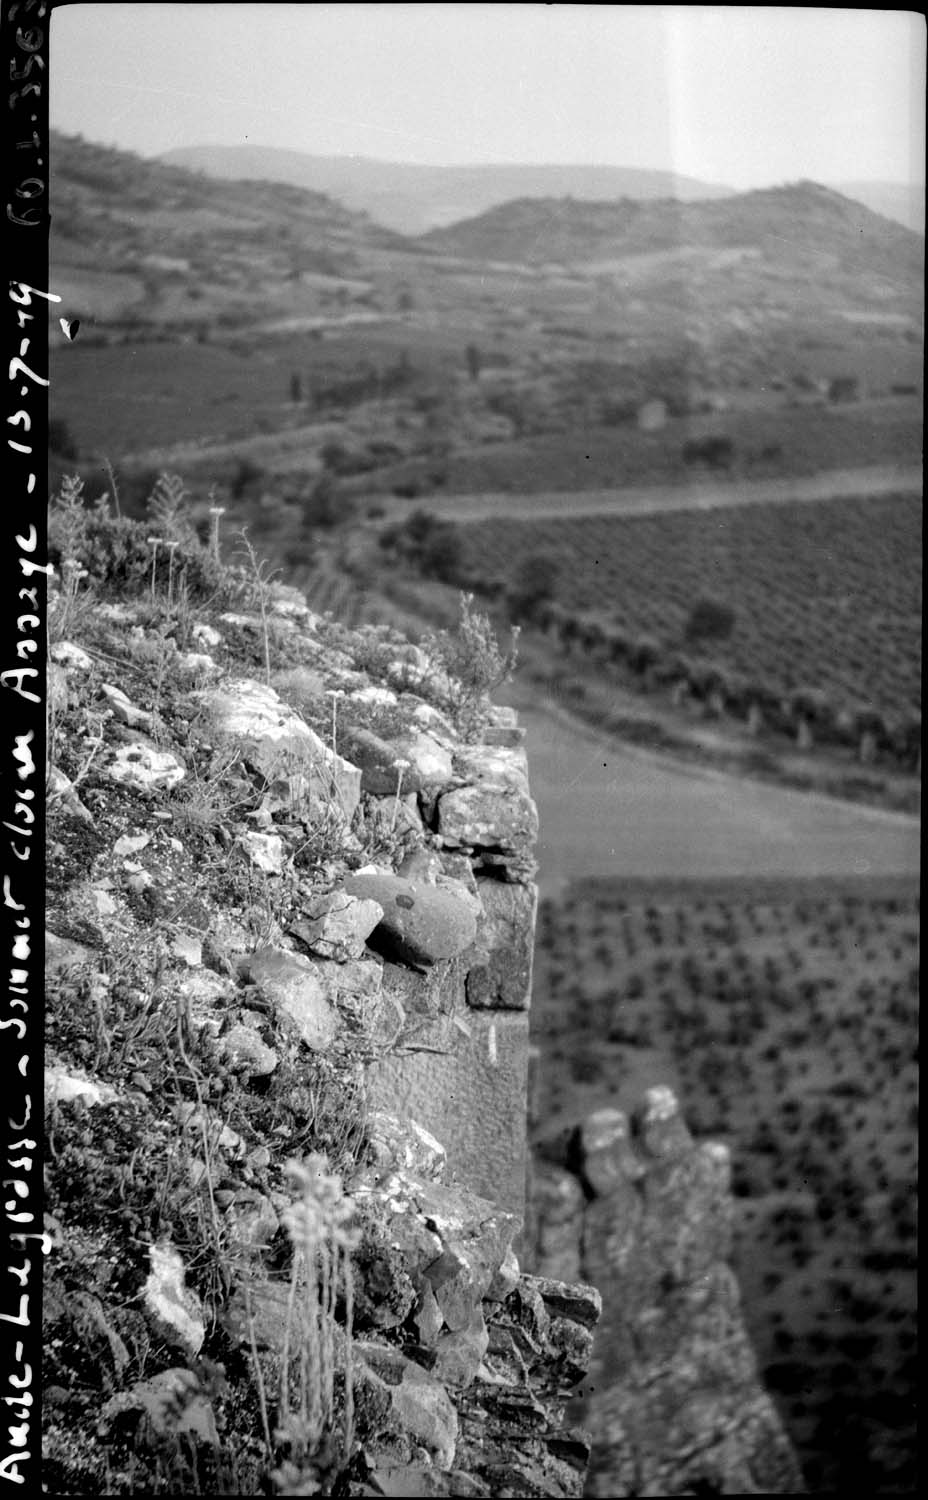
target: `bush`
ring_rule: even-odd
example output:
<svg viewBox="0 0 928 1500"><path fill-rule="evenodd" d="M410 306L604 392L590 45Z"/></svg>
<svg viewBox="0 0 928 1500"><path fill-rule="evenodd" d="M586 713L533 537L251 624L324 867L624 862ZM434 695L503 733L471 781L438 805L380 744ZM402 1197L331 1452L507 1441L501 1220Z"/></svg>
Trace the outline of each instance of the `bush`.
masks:
<svg viewBox="0 0 928 1500"><path fill-rule="evenodd" d="M472 611L473 596L463 592L460 597L460 620L456 633L443 630L422 638L421 646L432 663L448 676L448 706L453 712L458 729L466 739L478 739L486 722L489 692L511 677L517 661L518 626L512 632L510 650L505 655L501 652L489 617Z"/></svg>
<svg viewBox="0 0 928 1500"><path fill-rule="evenodd" d="M561 561L549 552L533 552L523 557L517 565L511 582L506 591L507 600L511 614L516 620L536 618L540 606L554 597L561 574Z"/></svg>

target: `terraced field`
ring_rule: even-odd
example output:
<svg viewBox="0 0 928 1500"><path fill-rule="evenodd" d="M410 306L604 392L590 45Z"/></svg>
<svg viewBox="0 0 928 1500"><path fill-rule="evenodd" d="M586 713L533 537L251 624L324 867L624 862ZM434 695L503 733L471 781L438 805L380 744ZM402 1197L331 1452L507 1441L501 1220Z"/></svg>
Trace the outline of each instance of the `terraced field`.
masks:
<svg viewBox="0 0 928 1500"><path fill-rule="evenodd" d="M537 1139L607 1103L627 1109L645 1088L663 1082L677 1090L694 1133L726 1141L732 1149L737 1200L736 1261L747 1316L767 1386L781 1404L813 1491L905 1493L913 1484L916 1133L919 901L914 883L805 882L643 886L617 881L581 884L540 912L533 1004L533 1037L540 1050L535 1130Z"/></svg>
<svg viewBox="0 0 928 1500"><path fill-rule="evenodd" d="M865 704L895 716L920 712L921 568L922 506L918 495L902 495L776 504L617 518L603 515L517 520L501 518L468 525L460 536L474 574L507 581L527 554L549 553L562 564L554 598L566 611L596 616L613 638L648 636L659 653L689 653L729 674L782 696L804 688L824 695L836 709L854 710ZM693 645L686 640L686 624L695 601L707 596L734 609L735 625L729 637Z"/></svg>

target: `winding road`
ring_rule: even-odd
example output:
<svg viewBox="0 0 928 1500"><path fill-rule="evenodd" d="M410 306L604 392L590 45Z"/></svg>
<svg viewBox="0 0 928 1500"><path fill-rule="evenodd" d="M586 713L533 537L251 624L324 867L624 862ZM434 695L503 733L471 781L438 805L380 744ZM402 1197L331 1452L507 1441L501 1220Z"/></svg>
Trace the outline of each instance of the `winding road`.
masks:
<svg viewBox="0 0 928 1500"><path fill-rule="evenodd" d="M504 492L438 495L421 498L416 505L434 515L458 522L470 522L493 518L530 519L585 515L633 516L685 510L709 510L736 506L923 492L923 472L919 467L888 465L845 470L828 470L809 476L752 480L736 478L680 484L563 492L549 491L527 494Z"/></svg>
<svg viewBox="0 0 928 1500"><path fill-rule="evenodd" d="M525 728L531 787L540 812L539 886L548 895L567 880L584 877L642 879L792 878L919 875L921 819L684 764L659 753L619 745L572 721L555 703L516 681L507 695Z"/></svg>

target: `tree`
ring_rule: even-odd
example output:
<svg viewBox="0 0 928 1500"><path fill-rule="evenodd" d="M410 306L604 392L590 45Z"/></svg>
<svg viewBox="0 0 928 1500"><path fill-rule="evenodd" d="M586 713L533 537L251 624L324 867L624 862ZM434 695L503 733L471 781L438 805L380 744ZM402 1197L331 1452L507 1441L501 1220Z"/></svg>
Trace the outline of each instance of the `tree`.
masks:
<svg viewBox="0 0 928 1500"><path fill-rule="evenodd" d="M511 615L517 620L534 618L542 604L552 599L555 594L561 573L561 564L559 559L549 552L539 551L528 554L519 560L507 591L507 600Z"/></svg>

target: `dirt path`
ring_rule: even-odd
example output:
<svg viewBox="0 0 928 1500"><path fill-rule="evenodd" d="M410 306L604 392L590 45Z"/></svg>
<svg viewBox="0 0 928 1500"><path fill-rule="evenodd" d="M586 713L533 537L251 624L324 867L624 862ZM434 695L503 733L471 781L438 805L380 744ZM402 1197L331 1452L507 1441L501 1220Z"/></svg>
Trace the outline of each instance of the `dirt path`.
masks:
<svg viewBox="0 0 928 1500"><path fill-rule="evenodd" d="M566 516L575 517L580 514L627 516L684 510L705 510L740 505L809 501L852 496L870 497L895 493L922 493L923 475L919 467L892 465L844 470L829 470L810 476L759 480L727 479L703 480L690 484L528 494L501 492L424 497L417 505L435 515L456 521L476 521L492 517L524 519Z"/></svg>
<svg viewBox="0 0 928 1500"><path fill-rule="evenodd" d="M541 827L538 852L541 890L547 895L566 880L585 877L703 880L734 877L789 878L917 875L920 867L920 819L683 764L664 755L620 745L578 725L539 691L513 684L508 695L525 727L532 792L538 804Z"/></svg>

